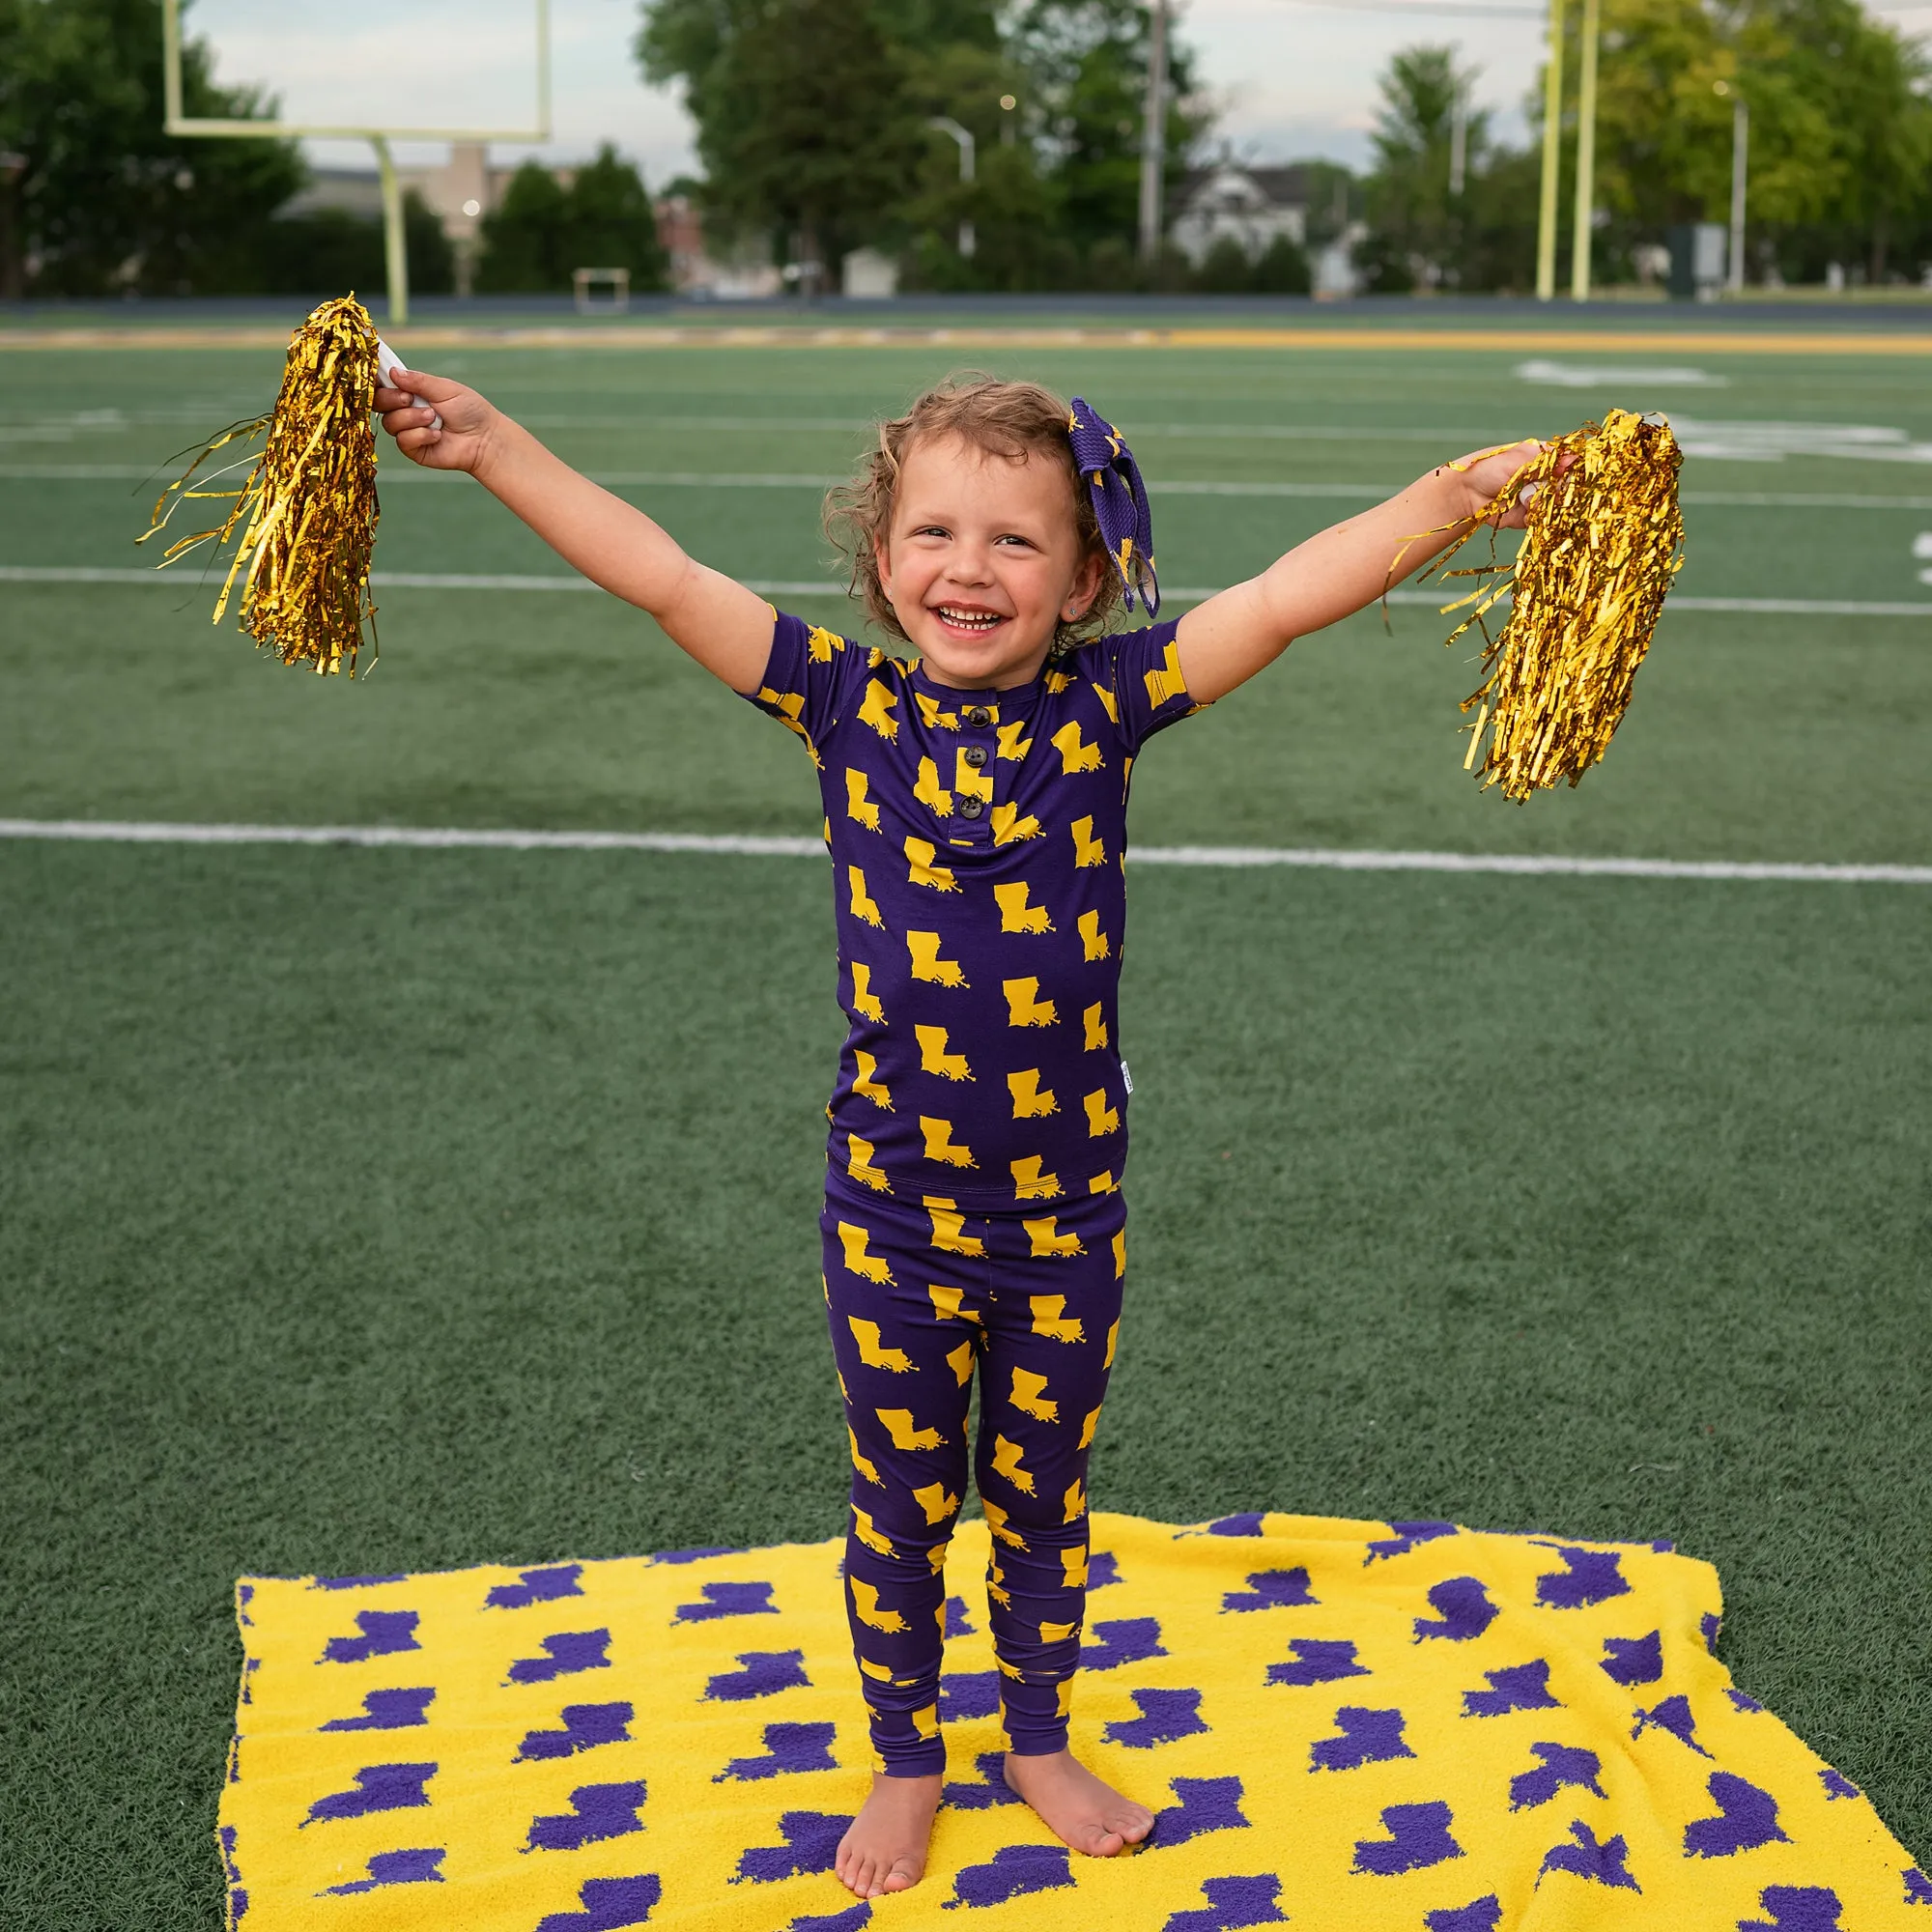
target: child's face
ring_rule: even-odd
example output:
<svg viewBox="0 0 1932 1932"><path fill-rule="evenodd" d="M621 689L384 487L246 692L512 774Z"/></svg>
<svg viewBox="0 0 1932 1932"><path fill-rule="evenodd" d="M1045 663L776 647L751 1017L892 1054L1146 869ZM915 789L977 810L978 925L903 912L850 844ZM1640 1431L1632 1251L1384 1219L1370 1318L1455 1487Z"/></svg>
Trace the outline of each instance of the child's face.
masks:
<svg viewBox="0 0 1932 1932"><path fill-rule="evenodd" d="M999 689L1028 682L1040 671L1059 622L1085 612L1097 591L1101 561L1081 552L1066 469L1036 451L1019 463L949 438L914 444L902 461L891 528L877 557L883 585L902 627L934 677L958 689Z"/></svg>

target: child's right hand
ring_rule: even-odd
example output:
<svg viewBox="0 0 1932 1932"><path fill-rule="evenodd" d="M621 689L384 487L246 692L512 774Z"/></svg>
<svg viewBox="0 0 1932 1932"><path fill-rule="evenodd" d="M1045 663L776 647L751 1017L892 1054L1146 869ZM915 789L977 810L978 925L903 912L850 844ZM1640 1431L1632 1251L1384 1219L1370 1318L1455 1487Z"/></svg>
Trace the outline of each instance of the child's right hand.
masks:
<svg viewBox="0 0 1932 1932"><path fill-rule="evenodd" d="M497 412L481 395L454 381L422 372L396 369L391 372L406 387L383 385L376 389L374 407L400 452L424 468L477 472L485 455ZM441 427L434 426L437 415L441 416Z"/></svg>

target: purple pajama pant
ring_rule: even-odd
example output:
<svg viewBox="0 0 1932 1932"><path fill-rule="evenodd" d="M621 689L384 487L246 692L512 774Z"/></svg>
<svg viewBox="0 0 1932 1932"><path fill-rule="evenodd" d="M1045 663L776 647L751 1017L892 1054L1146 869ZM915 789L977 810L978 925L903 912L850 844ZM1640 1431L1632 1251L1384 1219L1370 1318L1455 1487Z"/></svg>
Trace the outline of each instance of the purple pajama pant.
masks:
<svg viewBox="0 0 1932 1932"><path fill-rule="evenodd" d="M830 1329L852 1439L854 1468L846 1556L847 1607L875 1751L886 1774L912 1777L944 1770L936 1708L945 1619L944 1558L966 1487L969 1404L977 1370L981 1406L974 1472L993 1539L986 1592L1009 1748L1024 1755L1064 1749L1085 1603L1089 1536L1085 1476L1118 1337L1125 1262L1125 1204L1118 1192L985 1214L878 1194L835 1168L829 1175L821 1224Z"/></svg>

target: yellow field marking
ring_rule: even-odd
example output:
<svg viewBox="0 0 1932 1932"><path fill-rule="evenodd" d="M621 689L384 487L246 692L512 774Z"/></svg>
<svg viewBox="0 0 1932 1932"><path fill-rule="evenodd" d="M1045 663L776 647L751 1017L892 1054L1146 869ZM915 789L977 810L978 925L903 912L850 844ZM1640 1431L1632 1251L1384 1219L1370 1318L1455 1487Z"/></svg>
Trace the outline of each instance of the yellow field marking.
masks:
<svg viewBox="0 0 1932 1932"><path fill-rule="evenodd" d="M409 331L412 354L453 349L552 350L788 349L1047 349L1303 350L1328 352L1617 353L1932 356L1932 331L1875 329L1868 331L1608 329L1395 327L1313 326L1305 327L1030 328L680 327L436 327ZM0 351L286 349L290 334L276 327L240 326L226 327L0 328Z"/></svg>

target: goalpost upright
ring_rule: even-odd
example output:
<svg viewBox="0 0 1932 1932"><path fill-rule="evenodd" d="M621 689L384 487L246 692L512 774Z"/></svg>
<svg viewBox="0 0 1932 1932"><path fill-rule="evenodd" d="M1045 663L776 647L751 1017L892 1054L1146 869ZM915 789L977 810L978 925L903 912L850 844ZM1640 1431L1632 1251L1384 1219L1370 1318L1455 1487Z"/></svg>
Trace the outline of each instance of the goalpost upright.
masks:
<svg viewBox="0 0 1932 1932"><path fill-rule="evenodd" d="M186 116L183 110L181 0L162 0L165 131L172 136L260 139L272 136L367 140L376 157L384 208L387 321L394 327L408 322L408 269L403 196L390 144L403 139L479 144L505 142L541 145L551 139L552 126L549 0L534 0L536 104L535 127L512 129L318 124Z"/></svg>

